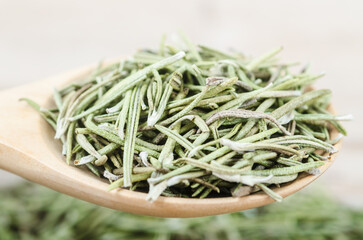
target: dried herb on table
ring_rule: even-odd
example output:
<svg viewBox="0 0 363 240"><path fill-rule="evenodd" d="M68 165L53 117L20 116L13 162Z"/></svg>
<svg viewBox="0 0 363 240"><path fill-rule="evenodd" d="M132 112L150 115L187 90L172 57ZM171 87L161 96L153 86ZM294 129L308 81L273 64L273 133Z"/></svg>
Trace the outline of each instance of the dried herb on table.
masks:
<svg viewBox="0 0 363 240"><path fill-rule="evenodd" d="M59 240L67 239L82 240L94 240L137 239L141 240L158 239L188 240L211 239L220 240L228 239L232 240L237 239L310 239L314 240L363 239L363 210L349 208L337 202L319 188L312 191L297 194L288 198L281 204L276 204L240 212L210 217L179 219L175 218L171 219L142 216L125 213L105 208L64 195L38 185L29 183L6 189L0 189L0 240L22 239L37 240L46 240L50 239Z"/></svg>

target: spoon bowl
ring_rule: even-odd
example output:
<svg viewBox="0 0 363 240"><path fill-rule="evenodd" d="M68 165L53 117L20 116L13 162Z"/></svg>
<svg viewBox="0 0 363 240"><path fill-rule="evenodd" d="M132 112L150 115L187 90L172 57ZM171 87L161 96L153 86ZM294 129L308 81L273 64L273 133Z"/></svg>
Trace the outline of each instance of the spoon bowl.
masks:
<svg viewBox="0 0 363 240"><path fill-rule="evenodd" d="M98 178L82 168L67 165L61 153L61 144L58 140L54 140L54 130L32 109L24 102L19 102L19 98L26 97L36 101L42 106L52 106L52 92L54 88L87 76L98 66L92 65L40 81L7 90L0 91L0 168L52 189L89 202L117 210L146 215L164 217L197 217L229 213L259 207L275 201L261 191L244 197L228 197L199 199L168 197L159 197L155 202L151 203L145 200L146 193L120 189L108 192L107 188L109 183L105 180ZM321 175L310 175L303 173L294 181L273 190L282 196L286 197L298 191L317 179ZM334 153L330 158L320 169L322 173L332 164L338 153ZM338 131L334 129L330 132L331 138L338 137ZM339 151L343 142L339 141L335 146ZM328 111L336 113L331 105Z"/></svg>

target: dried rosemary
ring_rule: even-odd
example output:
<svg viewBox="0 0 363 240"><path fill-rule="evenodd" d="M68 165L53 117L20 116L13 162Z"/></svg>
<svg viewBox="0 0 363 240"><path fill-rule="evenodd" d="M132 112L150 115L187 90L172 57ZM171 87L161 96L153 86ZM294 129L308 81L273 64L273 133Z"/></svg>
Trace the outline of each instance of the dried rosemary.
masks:
<svg viewBox="0 0 363 240"><path fill-rule="evenodd" d="M147 199L154 202L160 195L186 197L244 196L261 190L279 202L281 198L270 188L296 179L299 173L319 174L318 167L324 165L324 153L333 154L336 150L332 144L340 140L331 138L329 132L334 126L345 136L346 132L338 121L351 119L351 116L333 116L326 109L329 104L331 92L325 89L309 91L309 86L320 77L303 71L297 74L292 73L293 66L278 63L275 56L282 48L278 48L260 57L251 59L237 53L227 53L207 47L195 45L183 35L186 50L165 44L164 39L159 50L140 50L134 57L109 66L99 66L88 78L54 91L55 109L44 109L29 99L25 99L56 131L55 137L63 142L67 163L87 167L97 176L102 176L110 181L109 191L121 187L148 192Z"/></svg>

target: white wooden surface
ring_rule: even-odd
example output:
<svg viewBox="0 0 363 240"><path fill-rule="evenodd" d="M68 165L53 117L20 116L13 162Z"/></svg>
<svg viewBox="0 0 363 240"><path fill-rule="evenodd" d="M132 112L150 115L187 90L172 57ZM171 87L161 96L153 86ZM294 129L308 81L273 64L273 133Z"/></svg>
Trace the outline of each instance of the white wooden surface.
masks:
<svg viewBox="0 0 363 240"><path fill-rule="evenodd" d="M114 0L104 1L85 0L73 1L69 0L57 1L35 0L31 1L9 0L0 0L0 88L5 88L40 79L106 58L130 54L140 47L157 47L162 33L170 35L180 29L184 30L194 41L224 49L232 48L242 50L249 55L257 55L274 47L282 45L285 49L280 58L287 61L311 62L313 71L318 73L323 71L328 74L318 82L317 87L330 87L334 95L333 101L339 113L353 113L356 120L345 124L350 134L345 140L342 152L332 167L319 181L325 183L338 197L345 196L343 200L353 204L363 203L363 191L361 186L363 182L363 162L362 158L363 148L363 109L362 105L363 77L362 71L363 65L363 1L330 1L326 0L316 1L311 0L301 1L231 1L203 0L163 1L159 0L149 1L118 1ZM13 182L15 177L0 171L0 186Z"/></svg>

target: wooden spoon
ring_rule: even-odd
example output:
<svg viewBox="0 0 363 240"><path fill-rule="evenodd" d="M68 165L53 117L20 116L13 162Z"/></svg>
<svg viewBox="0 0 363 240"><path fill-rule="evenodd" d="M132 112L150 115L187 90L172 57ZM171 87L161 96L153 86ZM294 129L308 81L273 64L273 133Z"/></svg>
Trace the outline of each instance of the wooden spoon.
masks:
<svg viewBox="0 0 363 240"><path fill-rule="evenodd" d="M109 183L82 169L65 164L65 158L61 154L61 145L58 140L54 140L54 131L35 111L24 102L19 102L19 98L24 97L31 98L43 106L52 105L52 91L55 86L60 86L88 75L97 65L90 66L37 82L6 90L0 92L0 168L55 190L92 203L122 211L139 214L166 217L196 217L234 212L258 207L274 202L272 198L261 192L238 198L229 197L202 199L193 199L169 197L159 197L157 201L151 203L145 200L146 194L139 192L122 189L109 192L106 190ZM319 177L315 175L300 174L295 181L274 190L283 197L287 197L303 188ZM332 163L338 154L333 154L330 159L320 169L323 173ZM335 129L330 132L332 138L337 137L338 133ZM341 147L341 141L334 146L339 150ZM329 107L330 112L334 113L333 107Z"/></svg>

